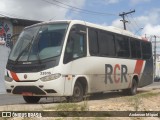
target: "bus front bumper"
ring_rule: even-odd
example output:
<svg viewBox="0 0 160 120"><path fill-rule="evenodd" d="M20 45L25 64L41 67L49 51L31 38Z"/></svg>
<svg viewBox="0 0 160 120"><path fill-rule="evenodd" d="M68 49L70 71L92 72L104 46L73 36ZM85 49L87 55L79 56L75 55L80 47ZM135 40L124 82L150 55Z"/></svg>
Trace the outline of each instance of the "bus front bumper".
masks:
<svg viewBox="0 0 160 120"><path fill-rule="evenodd" d="M8 93L15 94L19 94L25 96L65 96L64 94L64 90L65 78L64 80L61 76L61 78L58 78L58 79L45 82L43 82L40 80L34 81L36 82L22 82L24 81L17 82L13 80L14 81L10 82L5 81L6 91Z"/></svg>

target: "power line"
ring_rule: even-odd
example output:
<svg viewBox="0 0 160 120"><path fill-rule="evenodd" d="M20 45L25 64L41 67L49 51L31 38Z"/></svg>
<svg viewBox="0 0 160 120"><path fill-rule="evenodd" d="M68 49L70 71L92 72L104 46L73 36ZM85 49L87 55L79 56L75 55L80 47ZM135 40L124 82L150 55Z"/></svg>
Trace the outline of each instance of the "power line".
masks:
<svg viewBox="0 0 160 120"><path fill-rule="evenodd" d="M67 9L68 11L69 7L63 6L52 2L45 0L41 0L52 5L57 6L61 8ZM73 10L73 12L81 12L78 10ZM89 14L87 11L87 13L85 12L82 13Z"/></svg>
<svg viewBox="0 0 160 120"><path fill-rule="evenodd" d="M72 6L68 4L66 4L62 2L56 0L52 0L55 2L51 2L47 0L41 0L49 4L60 7L61 8L68 9L66 10L72 9L72 12L80 12L86 14L100 16L104 16L111 15L118 16L118 15L110 13L105 13L93 11L88 10L79 8L74 6ZM5 17L9 17L22 18L29 19L23 16L16 15L11 13L7 13L2 11L0 11L0 15L1 15ZM50 20L54 19L55 17L55 15L53 19L53 16Z"/></svg>
<svg viewBox="0 0 160 120"><path fill-rule="evenodd" d="M69 10L69 7L63 6L59 4L51 2L46 0L41 0L52 5L57 6L61 8L63 8ZM75 9L71 12L80 12L80 11ZM83 11L83 13L88 14L92 15L89 13L84 11ZM97 15L98 14L91 14L93 15ZM52 19L53 19L53 18L52 17Z"/></svg>
<svg viewBox="0 0 160 120"><path fill-rule="evenodd" d="M130 14L130 15L138 28L140 28L140 27L137 23L132 14Z"/></svg>
<svg viewBox="0 0 160 120"><path fill-rule="evenodd" d="M104 13L95 11L91 11L86 9L79 8L65 3L55 0L52 1L54 1L61 4L72 8L75 9L82 11L84 11L90 13L98 14L105 15L112 15L117 16L117 14L108 13Z"/></svg>
<svg viewBox="0 0 160 120"><path fill-rule="evenodd" d="M133 22L128 15L126 15L131 24L135 27L133 28L136 29L136 27L133 23Z"/></svg>
<svg viewBox="0 0 160 120"><path fill-rule="evenodd" d="M45 2L53 5L56 6L63 8L68 9L68 7L61 6L52 2L45 0L40 0Z"/></svg>
<svg viewBox="0 0 160 120"><path fill-rule="evenodd" d="M138 32L144 28L142 27L140 27L137 23L132 14L130 14L130 15L134 22L137 27L138 30L136 31Z"/></svg>
<svg viewBox="0 0 160 120"><path fill-rule="evenodd" d="M132 20L129 17L128 15L125 16L127 17L128 21L130 21L130 25L132 25L133 26L133 29L132 30L134 32L134 34L137 34L138 33L139 36L141 36L141 34L138 32L144 28L137 28L138 30L136 30L136 26L134 24L132 24L133 23ZM135 30L134 30L135 29ZM135 30L136 30L136 31Z"/></svg>
<svg viewBox="0 0 160 120"><path fill-rule="evenodd" d="M102 15L101 16L111 15L118 16L118 15L110 13L104 13L93 11L83 9L73 6L60 2L56 0L52 0L55 2L51 2L46 0L41 0L47 3L52 4L52 5L60 7L68 10L70 9L74 10L71 12L79 12L92 15L100 15L98 16Z"/></svg>

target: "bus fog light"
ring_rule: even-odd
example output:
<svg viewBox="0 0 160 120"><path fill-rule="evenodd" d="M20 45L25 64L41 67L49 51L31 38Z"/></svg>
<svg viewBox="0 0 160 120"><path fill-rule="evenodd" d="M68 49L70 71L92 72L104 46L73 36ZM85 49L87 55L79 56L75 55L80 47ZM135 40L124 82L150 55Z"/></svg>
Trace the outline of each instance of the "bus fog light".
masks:
<svg viewBox="0 0 160 120"><path fill-rule="evenodd" d="M14 81L13 80L13 79L7 76L4 77L5 81L10 82Z"/></svg>
<svg viewBox="0 0 160 120"><path fill-rule="evenodd" d="M60 73L55 73L57 74L54 74L40 78L40 80L44 82L47 81L58 79L61 75Z"/></svg>

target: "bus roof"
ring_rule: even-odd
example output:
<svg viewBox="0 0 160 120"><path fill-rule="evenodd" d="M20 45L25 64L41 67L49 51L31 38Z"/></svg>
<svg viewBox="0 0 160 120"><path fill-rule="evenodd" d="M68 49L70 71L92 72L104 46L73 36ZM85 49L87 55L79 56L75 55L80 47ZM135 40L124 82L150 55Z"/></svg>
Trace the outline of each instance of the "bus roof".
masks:
<svg viewBox="0 0 160 120"><path fill-rule="evenodd" d="M124 35L127 36L136 38L141 39L142 39L142 38L136 35L129 31L121 29L116 27L110 26L105 26L92 23L80 20L57 20L53 21L47 21L36 24L35 24L31 26L26 27L26 28L35 26L40 25L46 24L59 23L66 23L79 24L86 25L86 26L95 28L108 31L111 32Z"/></svg>

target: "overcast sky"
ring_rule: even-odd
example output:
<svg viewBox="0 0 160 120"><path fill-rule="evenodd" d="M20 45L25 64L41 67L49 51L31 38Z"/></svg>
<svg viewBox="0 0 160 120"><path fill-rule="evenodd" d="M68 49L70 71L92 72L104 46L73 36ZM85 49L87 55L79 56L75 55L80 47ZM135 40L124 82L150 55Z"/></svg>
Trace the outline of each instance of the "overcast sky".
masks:
<svg viewBox="0 0 160 120"><path fill-rule="evenodd" d="M123 28L122 23L120 21L121 18L118 13L127 12L134 9L137 11L131 15L127 15L126 19L130 22L127 25L127 29L130 31L139 35L145 35L143 34L154 35L159 35L160 37L160 0L0 0L0 14L3 15L21 18L37 20L41 20L45 21L49 20L68 19L78 19L82 20L103 25L112 25L118 27ZM98 13L94 13L89 11L99 12ZM79 10L83 9L83 11ZM104 13L106 14L101 14Z"/></svg>

